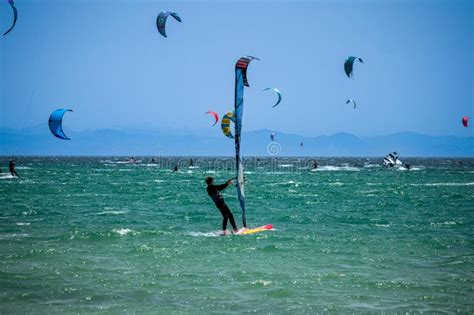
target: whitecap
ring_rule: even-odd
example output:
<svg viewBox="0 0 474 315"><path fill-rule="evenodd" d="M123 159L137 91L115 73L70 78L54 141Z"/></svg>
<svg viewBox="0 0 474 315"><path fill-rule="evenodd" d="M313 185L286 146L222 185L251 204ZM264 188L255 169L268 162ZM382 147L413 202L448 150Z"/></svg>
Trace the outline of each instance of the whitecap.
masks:
<svg viewBox="0 0 474 315"><path fill-rule="evenodd" d="M346 166L333 166L327 165L329 166L323 166L313 170L311 171L360 171L360 169L356 167Z"/></svg>
<svg viewBox="0 0 474 315"><path fill-rule="evenodd" d="M433 183L415 184L409 184L412 186L470 186L474 185L474 182L461 183L457 182L448 182L442 183Z"/></svg>
<svg viewBox="0 0 474 315"><path fill-rule="evenodd" d="M125 214L129 212L128 210L114 210L110 211L104 211L96 214L99 215L116 215Z"/></svg>
<svg viewBox="0 0 474 315"><path fill-rule="evenodd" d="M447 221L440 223L436 223L432 222L429 224L433 227L438 227L443 226L456 225L457 223L453 221Z"/></svg>
<svg viewBox="0 0 474 315"><path fill-rule="evenodd" d="M366 164L365 163L364 168L368 168L381 167L381 165L377 164Z"/></svg>
<svg viewBox="0 0 474 315"><path fill-rule="evenodd" d="M5 240L8 239L12 239L21 238L29 236L29 234L23 233L24 234L20 234L12 233L14 234L10 234L0 235L0 241L1 239Z"/></svg>
<svg viewBox="0 0 474 315"><path fill-rule="evenodd" d="M193 231L186 233L187 235L195 237L213 237L222 236L222 231L218 231L202 232L191 232Z"/></svg>
<svg viewBox="0 0 474 315"><path fill-rule="evenodd" d="M252 284L257 285L255 284L266 286L271 284L273 282L268 280L258 279L260 280L253 281Z"/></svg>
<svg viewBox="0 0 474 315"><path fill-rule="evenodd" d="M126 228L123 228L119 229L113 229L113 232L118 234L122 236L127 234L132 233L132 235L134 235L138 233L139 232L136 232L130 229Z"/></svg>

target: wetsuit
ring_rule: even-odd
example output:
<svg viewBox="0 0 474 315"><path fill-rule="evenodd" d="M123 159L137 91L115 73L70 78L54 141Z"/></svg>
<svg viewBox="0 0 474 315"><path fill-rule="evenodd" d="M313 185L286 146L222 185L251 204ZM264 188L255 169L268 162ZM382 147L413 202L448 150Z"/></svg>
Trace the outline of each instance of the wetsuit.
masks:
<svg viewBox="0 0 474 315"><path fill-rule="evenodd" d="M214 202L216 206L220 211L223 217L223 229L225 232L227 225L227 221L229 220L234 230L238 230L237 229L233 215L228 207L225 203L223 198L219 192L223 190L230 184L226 183L221 185L215 185L211 184L207 186L207 190L208 194Z"/></svg>
<svg viewBox="0 0 474 315"><path fill-rule="evenodd" d="M14 168L15 168L15 164L13 160L12 159L9 163L9 170L12 176L15 176L20 177L17 172L16 172Z"/></svg>

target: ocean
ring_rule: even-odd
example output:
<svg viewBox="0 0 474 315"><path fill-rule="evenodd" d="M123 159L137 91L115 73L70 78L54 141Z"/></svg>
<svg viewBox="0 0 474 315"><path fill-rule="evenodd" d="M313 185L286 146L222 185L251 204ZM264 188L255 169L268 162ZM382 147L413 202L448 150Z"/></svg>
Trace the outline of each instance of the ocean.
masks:
<svg viewBox="0 0 474 315"><path fill-rule="evenodd" d="M3 169L0 182L0 313L115 313L194 314L273 313L280 314L325 313L411 313L428 312L473 314L474 307L474 159L436 158L405 158L412 169L381 167L381 158L318 158L319 167L314 171L308 171L309 158L249 158L245 160L247 222L250 228L272 223L274 230L251 235L220 236L222 219L206 192L205 176L213 176L217 184L235 176L234 161L229 158L193 158L194 166L188 167L188 158L166 157L150 163L151 157L137 157L136 163L128 163L126 157L18 157L17 164L18 180L7 175L8 157L1 158ZM234 187L229 187L223 195L240 226L241 214ZM171 171L177 164L178 172Z"/></svg>

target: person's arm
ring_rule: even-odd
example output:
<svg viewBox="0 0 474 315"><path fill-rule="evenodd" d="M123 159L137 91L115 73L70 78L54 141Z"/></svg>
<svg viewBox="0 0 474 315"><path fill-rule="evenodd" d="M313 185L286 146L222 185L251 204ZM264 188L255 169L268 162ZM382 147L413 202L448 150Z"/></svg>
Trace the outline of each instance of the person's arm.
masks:
<svg viewBox="0 0 474 315"><path fill-rule="evenodd" d="M226 183L219 185L215 185L214 187L219 191L221 191L225 189L232 181L230 178Z"/></svg>

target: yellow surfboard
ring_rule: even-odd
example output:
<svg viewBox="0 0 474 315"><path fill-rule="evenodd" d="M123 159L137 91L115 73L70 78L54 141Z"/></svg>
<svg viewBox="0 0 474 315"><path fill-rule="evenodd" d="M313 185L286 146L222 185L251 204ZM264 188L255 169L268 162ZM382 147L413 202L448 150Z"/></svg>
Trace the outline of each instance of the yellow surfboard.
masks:
<svg viewBox="0 0 474 315"><path fill-rule="evenodd" d="M249 229L242 229L238 232L235 234L245 235L252 234L273 229L273 225L272 224L268 224L260 227Z"/></svg>

